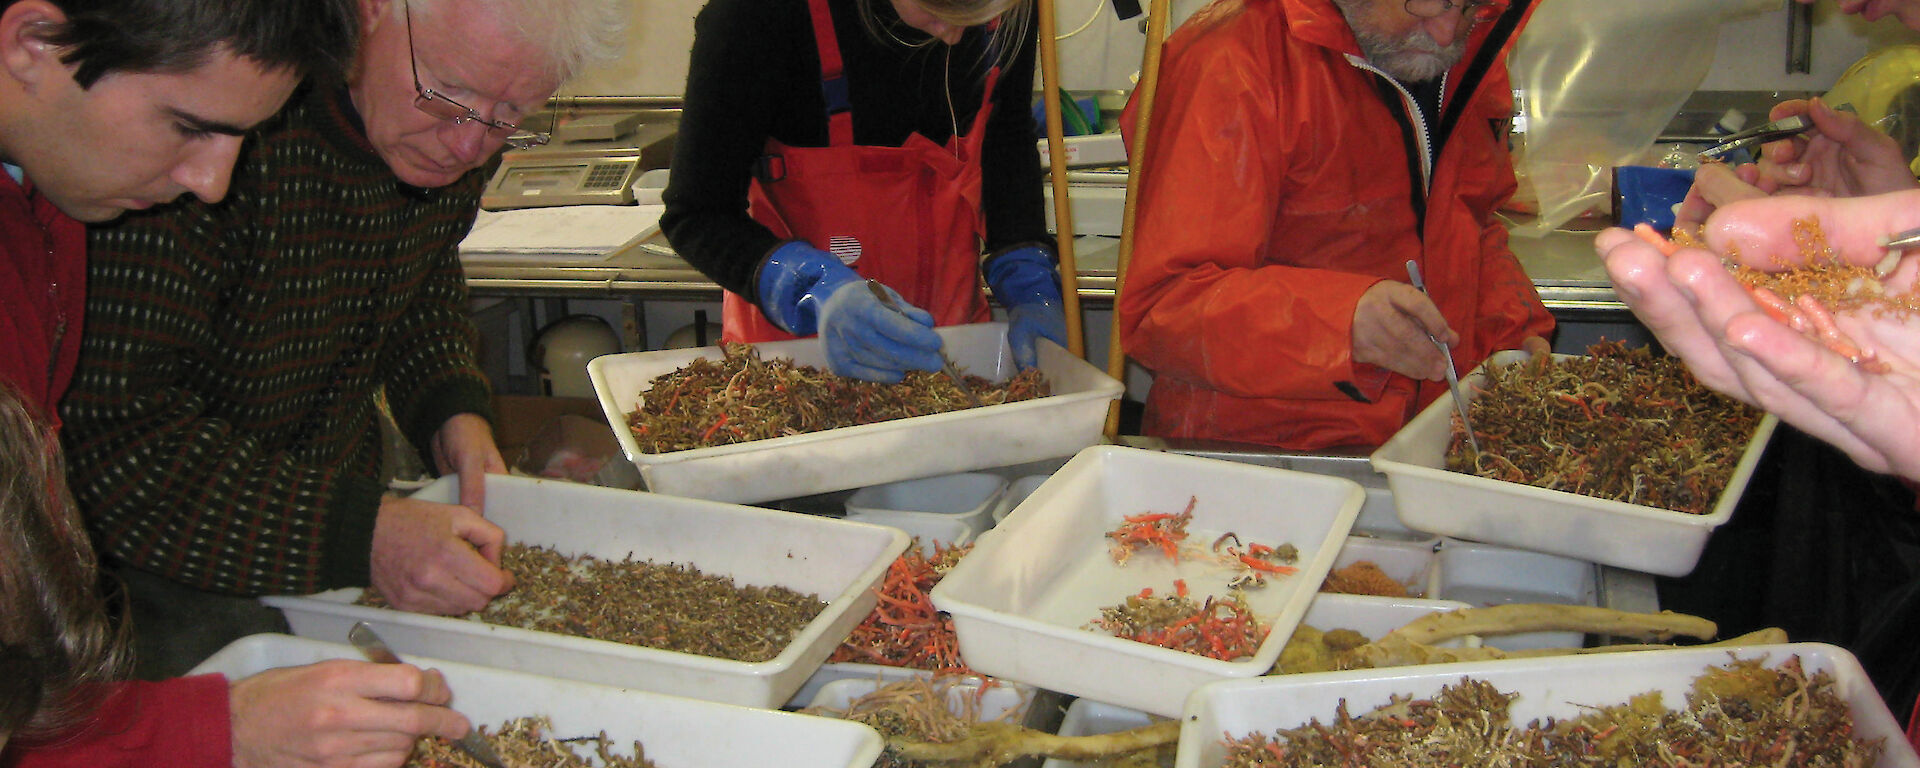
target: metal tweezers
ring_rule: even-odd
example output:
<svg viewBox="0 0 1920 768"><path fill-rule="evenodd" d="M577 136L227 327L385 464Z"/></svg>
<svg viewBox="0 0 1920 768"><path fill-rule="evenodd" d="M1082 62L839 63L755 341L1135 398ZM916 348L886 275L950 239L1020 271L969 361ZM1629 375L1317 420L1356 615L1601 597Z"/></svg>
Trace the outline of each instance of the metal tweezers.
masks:
<svg viewBox="0 0 1920 768"><path fill-rule="evenodd" d="M1794 115L1735 133L1696 155L1702 161L1722 159L1726 155L1740 149L1754 147L1798 135L1813 128L1813 122L1806 115Z"/></svg>
<svg viewBox="0 0 1920 768"><path fill-rule="evenodd" d="M1920 228L1907 230L1887 236L1879 242L1880 246L1890 251L1902 251L1920 248Z"/></svg>

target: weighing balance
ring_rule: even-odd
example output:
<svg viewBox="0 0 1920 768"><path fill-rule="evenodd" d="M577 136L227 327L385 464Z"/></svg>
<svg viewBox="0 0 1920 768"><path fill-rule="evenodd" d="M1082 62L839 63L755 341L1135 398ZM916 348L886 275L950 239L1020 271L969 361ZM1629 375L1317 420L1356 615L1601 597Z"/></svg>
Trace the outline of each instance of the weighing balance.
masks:
<svg viewBox="0 0 1920 768"><path fill-rule="evenodd" d="M558 124L551 144L524 150L512 150L502 154L499 166L482 193L482 208L491 210L577 205L635 205L634 185L641 173L649 169L667 167L677 126L672 122L642 123L640 113L587 114Z"/></svg>

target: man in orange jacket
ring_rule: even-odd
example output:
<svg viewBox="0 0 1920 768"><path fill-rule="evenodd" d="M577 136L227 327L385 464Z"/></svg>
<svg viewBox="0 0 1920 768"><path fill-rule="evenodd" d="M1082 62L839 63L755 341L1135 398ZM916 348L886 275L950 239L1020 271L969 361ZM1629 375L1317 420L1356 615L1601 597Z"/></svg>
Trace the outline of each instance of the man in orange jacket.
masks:
<svg viewBox="0 0 1920 768"><path fill-rule="evenodd" d="M1497 5L1477 0L1218 0L1189 20L1168 42L1147 142L1134 255L1119 308L1126 352L1156 373L1143 424L1149 435L1237 440L1299 450L1380 444L1420 409L1445 393L1445 359L1430 337L1449 344L1462 372L1503 348L1546 354L1554 325L1492 213L1516 188L1504 132L1513 107L1504 54L1536 0ZM1433 298L1409 284L1407 262L1416 261Z"/></svg>

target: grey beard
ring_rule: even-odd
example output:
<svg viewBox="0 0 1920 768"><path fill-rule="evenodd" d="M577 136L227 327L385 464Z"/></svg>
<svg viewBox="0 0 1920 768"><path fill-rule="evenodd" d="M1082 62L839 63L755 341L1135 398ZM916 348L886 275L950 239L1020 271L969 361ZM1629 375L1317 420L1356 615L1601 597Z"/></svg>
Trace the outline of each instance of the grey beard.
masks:
<svg viewBox="0 0 1920 768"><path fill-rule="evenodd" d="M1465 29L1450 46L1443 48L1438 46L1431 36L1417 27L1399 38L1390 37L1355 20L1363 19L1370 0L1335 0L1369 63L1401 82L1419 82L1441 76L1462 58L1468 37Z"/></svg>
<svg viewBox="0 0 1920 768"><path fill-rule="evenodd" d="M1389 38L1366 30L1355 29L1356 37L1368 61L1401 82L1420 82L1444 75L1463 55L1467 43L1464 35L1445 48L1439 48L1425 32L1417 29L1398 39Z"/></svg>

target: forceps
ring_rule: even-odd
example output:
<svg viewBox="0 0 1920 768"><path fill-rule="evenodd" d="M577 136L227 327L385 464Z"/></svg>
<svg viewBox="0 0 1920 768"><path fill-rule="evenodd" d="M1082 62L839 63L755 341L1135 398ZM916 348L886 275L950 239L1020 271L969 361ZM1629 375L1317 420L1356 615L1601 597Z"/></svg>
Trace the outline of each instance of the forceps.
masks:
<svg viewBox="0 0 1920 768"><path fill-rule="evenodd" d="M1879 241L1880 246L1890 251L1902 251L1920 248L1920 228L1915 228L1896 233L1888 236Z"/></svg>
<svg viewBox="0 0 1920 768"><path fill-rule="evenodd" d="M1696 154L1700 161L1718 160L1740 149L1750 148L1801 134L1813 128L1813 121L1805 115L1795 115L1731 134L1719 143Z"/></svg>

